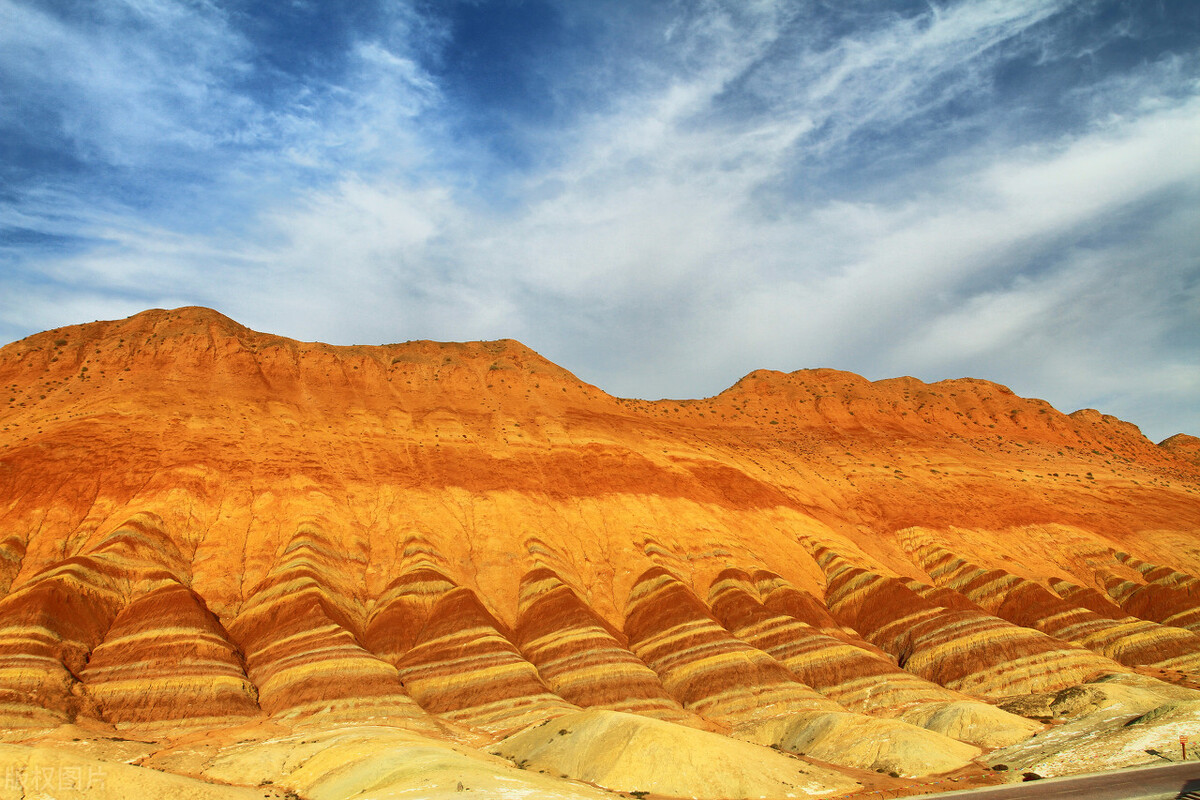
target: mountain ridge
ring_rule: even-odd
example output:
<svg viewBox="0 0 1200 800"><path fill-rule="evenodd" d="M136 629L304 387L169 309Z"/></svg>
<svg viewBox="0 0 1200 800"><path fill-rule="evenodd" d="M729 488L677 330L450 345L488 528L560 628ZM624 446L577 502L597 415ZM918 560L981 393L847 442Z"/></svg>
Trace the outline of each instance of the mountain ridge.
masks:
<svg viewBox="0 0 1200 800"><path fill-rule="evenodd" d="M956 416L966 416L966 423L939 416L936 421L952 430L963 426L994 426L1005 416L1035 413L1053 418L1052 429L1061 430L1066 418L1093 428L1116 427L1126 436L1142 436L1136 425L1090 408L1063 414L1042 399L1020 397L1005 385L978 378L956 378L927 383L909 375L872 381L850 372L829 368L813 368L786 372L756 368L716 395L704 398L665 398L654 400L617 397L583 381L514 338L460 343L420 340L378 345L337 345L301 341L255 331L214 310L196 305L169 310L153 308L125 319L65 326L32 335L1 348L0 360L31 358L29 366L63 374L63 367L81 368L93 363L82 351L84 343L70 338L74 333L93 343L122 334L148 336L145 345L158 344L152 355L162 357L185 354L163 346L182 334L206 332L209 345L192 356L197 367L206 351L212 351L212 360L238 360L237 342L248 354L271 356L274 349L289 351L288 355L309 354L355 356L378 363L435 365L439 357L446 365L491 359L489 369L521 368L533 374L547 374L636 410L664 404L694 405L731 403L748 393L762 397L778 396L793 403L814 402L818 413L805 415L807 425L824 416L826 423L867 428L852 417L853 408L835 409L833 403L816 403L839 396L859 402L864 387L894 406L886 411L902 417L917 413L925 406L900 403L916 391L920 400L942 399ZM998 396L1016 403L1010 408L980 408L978 402L995 402ZM123 366L147 357L145 351L132 344ZM215 352L217 331L226 335L221 352ZM54 369L61 356L71 357L71 362ZM170 366L176 370L189 365L173 359ZM957 398L960 391L969 396L951 403L946 398ZM48 357L41 362L34 355L40 352Z"/></svg>

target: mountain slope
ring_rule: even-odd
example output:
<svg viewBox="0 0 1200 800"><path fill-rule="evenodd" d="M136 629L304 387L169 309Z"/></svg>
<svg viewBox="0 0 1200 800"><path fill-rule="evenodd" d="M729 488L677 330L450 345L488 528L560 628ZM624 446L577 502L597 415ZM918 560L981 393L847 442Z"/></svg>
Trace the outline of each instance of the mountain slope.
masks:
<svg viewBox="0 0 1200 800"><path fill-rule="evenodd" d="M786 747L813 740L817 717L860 731L913 730L913 762L894 766L903 775L946 760L915 752L936 742L1013 742L1037 726L984 703L1061 691L1091 679L1195 685L1196 634L1186 629L1200 603L1190 576L1200 574L1200 469L1187 436L1154 445L1129 424L1087 409L1069 415L985 381L868 380L836 370L756 371L712 399L643 401L611 397L514 341L337 347L256 333L209 309L185 308L47 331L0 350L0 726L33 733L61 726L116 726L165 740L223 726L387 724L432 741L478 745L590 707L654 718L645 736L680 725Z"/></svg>

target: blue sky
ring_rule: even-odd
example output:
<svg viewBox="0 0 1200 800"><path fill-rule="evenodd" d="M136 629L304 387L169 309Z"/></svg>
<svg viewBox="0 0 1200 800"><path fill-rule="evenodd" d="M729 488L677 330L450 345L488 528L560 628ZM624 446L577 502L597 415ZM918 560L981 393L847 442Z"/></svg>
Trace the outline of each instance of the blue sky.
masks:
<svg viewBox="0 0 1200 800"><path fill-rule="evenodd" d="M755 368L837 367L870 377L988 377L1068 411L1091 406L1135 422L1155 441L1178 431L1200 434L1200 18L1200 4L1183 0L909 2L900 0L489 1L0 0L0 341L64 324L123 317L152 306L209 305L258 330L341 344L514 337L613 394L653 398L710 396Z"/></svg>

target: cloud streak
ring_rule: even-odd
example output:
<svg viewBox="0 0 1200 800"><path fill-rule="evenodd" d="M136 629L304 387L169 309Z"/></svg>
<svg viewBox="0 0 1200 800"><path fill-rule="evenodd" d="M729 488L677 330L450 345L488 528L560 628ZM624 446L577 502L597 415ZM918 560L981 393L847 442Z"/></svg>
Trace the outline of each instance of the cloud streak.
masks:
<svg viewBox="0 0 1200 800"><path fill-rule="evenodd" d="M969 375L997 380L1066 409L1093 405L1138 423L1155 439L1200 425L1200 244L1190 229L1200 206L1200 68L1185 20L1115 2L968 2L925 4L702 3L675 8L527 3L521 13L543 15L538 40L481 39L507 27L482 14L517 13L511 3L450 4L436 17L399 3L365 4L371 13L320 37L295 20L251 20L233 6L148 0L114 4L103 18L57 17L37 4L0 0L0 85L11 89L1 126L24 150L4 151L0 169L12 188L0 196L0 333L10 338L70 321L129 314L149 305L206 304L260 329L338 343L516 337L612 393L643 397L712 395L754 368L840 367L878 378L910 373L927 380ZM508 52L487 102L470 92L472 54ZM270 55L289 44L312 55L290 61Z"/></svg>

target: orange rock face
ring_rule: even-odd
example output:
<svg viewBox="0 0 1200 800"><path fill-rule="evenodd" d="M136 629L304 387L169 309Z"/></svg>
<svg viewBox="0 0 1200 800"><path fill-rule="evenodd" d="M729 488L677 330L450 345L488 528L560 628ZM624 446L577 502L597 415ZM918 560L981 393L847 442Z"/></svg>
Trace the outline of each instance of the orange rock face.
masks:
<svg viewBox="0 0 1200 800"><path fill-rule="evenodd" d="M815 553L829 575L828 605L843 623L864 633L868 639L896 657L899 665L930 681L973 695L987 697L1055 691L1101 677L1128 671L1116 662L1086 651L1030 628L1019 626L981 612L943 607L919 595L898 579L886 577L855 565L831 550L820 546Z"/></svg>
<svg viewBox="0 0 1200 800"><path fill-rule="evenodd" d="M1088 409L1068 415L985 381L868 380L835 370L752 373L712 399L652 402L611 397L514 341L337 347L256 333L208 309L186 308L48 331L0 348L0 728L41 728L87 720L123 727L210 725L249 719L375 721L433 737L488 740L585 708L631 712L719 732L807 714L906 716L916 707L971 709L976 700L1063 689L1097 677L1151 667L1197 679L1200 615L1200 465L1191 436L1154 445L1128 424Z"/></svg>
<svg viewBox="0 0 1200 800"><path fill-rule="evenodd" d="M81 677L88 694L94 698L104 719L114 722L152 722L203 721L209 724L227 718L258 716L257 691L246 674L239 653L216 618L205 607L201 598L179 583L170 583L143 595L125 607L110 627L102 643L94 649Z"/></svg>
<svg viewBox="0 0 1200 800"><path fill-rule="evenodd" d="M927 571L951 593L961 593L984 609L1018 625L1039 630L1061 640L1074 642L1128 666L1146 666L1194 673L1200 671L1200 637L1179 628L1136 619L1097 612L1062 598L1040 584L999 569L985 570L953 555L933 542L914 543L914 554Z"/></svg>
<svg viewBox="0 0 1200 800"><path fill-rule="evenodd" d="M471 590L459 587L444 594L431 609L429 617L412 649L401 658L397 666L408 689L425 708L454 720L493 733L505 734L578 709L550 692L533 665L523 658L509 639L501 624L486 610Z"/></svg>
<svg viewBox="0 0 1200 800"><path fill-rule="evenodd" d="M773 613L762 603L747 574L739 570L726 570L713 585L709 598L713 612L724 626L740 638L784 664L799 680L850 710L862 713L886 714L915 703L961 701L966 697L903 670L871 645L854 643L824 633L792 616Z"/></svg>
<svg viewBox="0 0 1200 800"><path fill-rule="evenodd" d="M1193 576L1165 567L1156 565L1131 557L1125 553L1115 553L1117 560L1132 566L1141 574L1140 579L1122 580L1108 572L1105 586L1109 595L1124 611L1141 618L1200 632L1200 582Z"/></svg>
<svg viewBox="0 0 1200 800"><path fill-rule="evenodd" d="M663 678L665 687L691 711L731 726L735 726L793 713L845 710L838 704L797 680L784 666L763 651L736 638L713 618L706 607L687 587L660 567L654 567L646 572L631 591L626 629L633 652Z"/></svg>
<svg viewBox="0 0 1200 800"><path fill-rule="evenodd" d="M688 724L703 723L687 714L663 686L659 677L622 644L623 634L609 626L592 610L552 571L544 567L528 572L521 584L521 607L517 638L522 650L554 692L576 705L630 712Z"/></svg>

